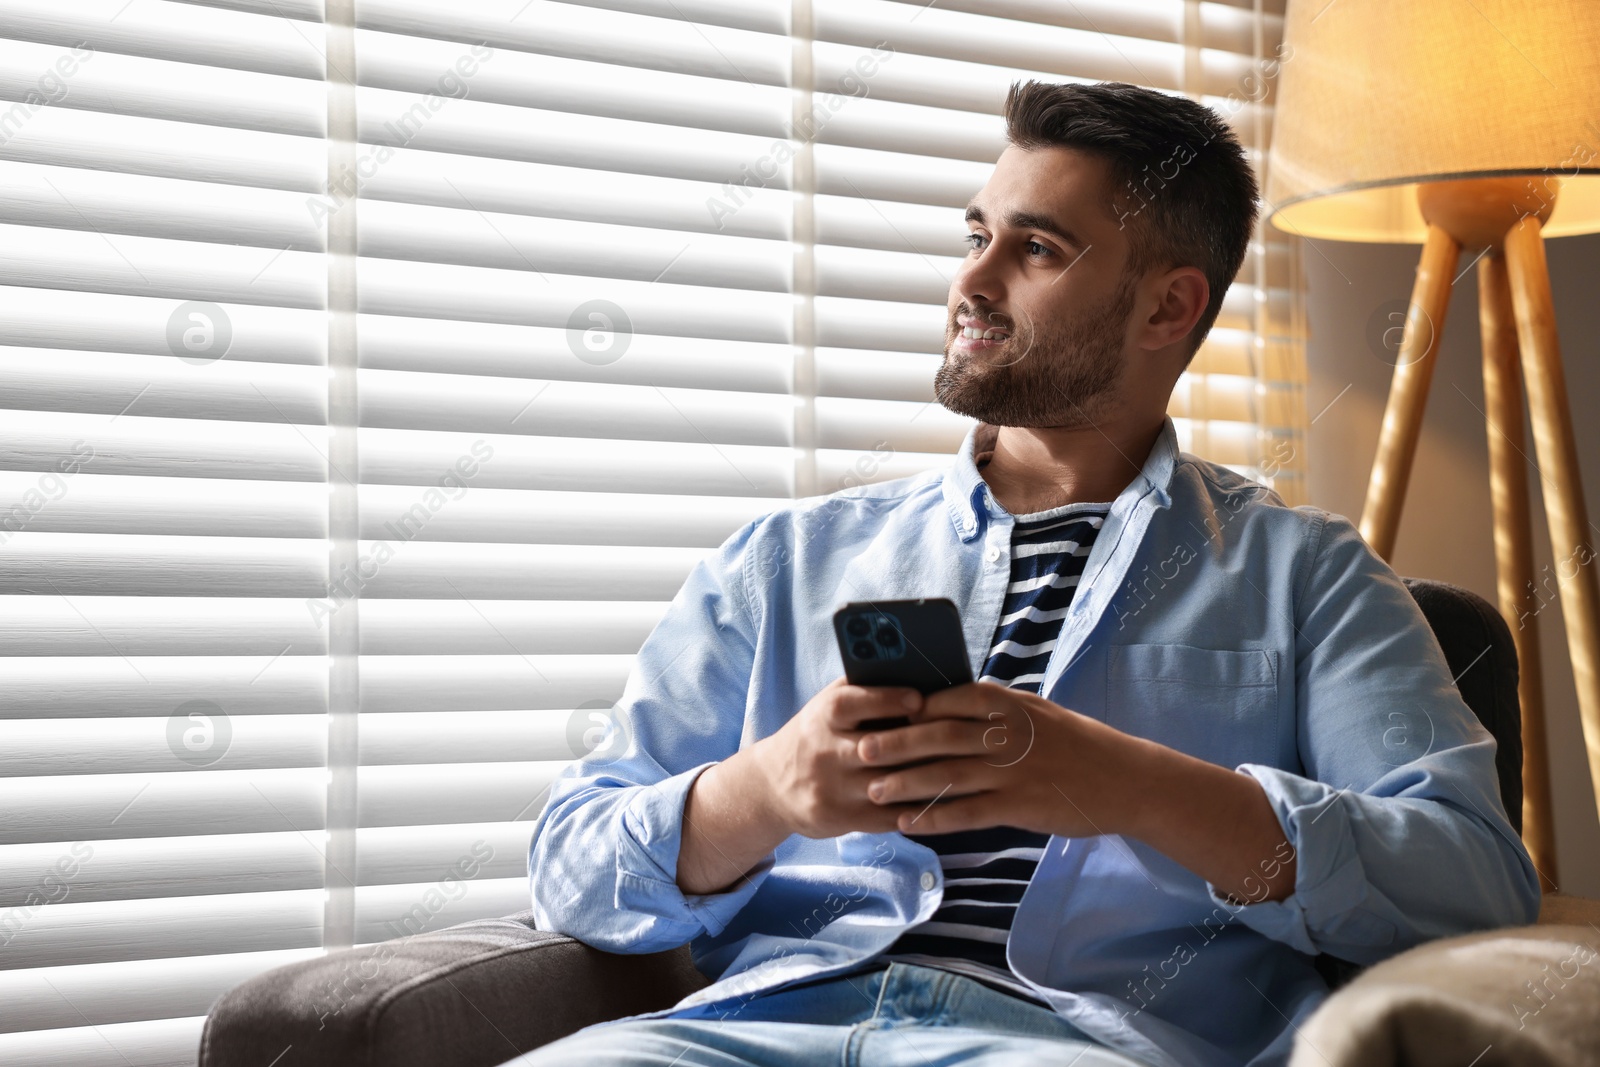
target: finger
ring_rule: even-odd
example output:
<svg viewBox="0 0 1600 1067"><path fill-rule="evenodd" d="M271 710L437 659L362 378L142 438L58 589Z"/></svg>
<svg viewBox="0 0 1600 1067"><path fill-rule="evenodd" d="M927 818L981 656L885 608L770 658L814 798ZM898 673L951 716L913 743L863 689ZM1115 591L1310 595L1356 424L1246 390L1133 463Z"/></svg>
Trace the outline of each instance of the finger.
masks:
<svg viewBox="0 0 1600 1067"><path fill-rule="evenodd" d="M1015 710L1021 714L994 714L982 733L983 749L992 766L1010 766L1018 762L1032 750L1036 736L1036 725L1026 705Z"/></svg>
<svg viewBox="0 0 1600 1067"><path fill-rule="evenodd" d="M903 716L923 705L922 694L914 688L882 686L856 686L848 684L842 687L840 695L833 705L830 725L836 731L858 730L862 722L875 719Z"/></svg>
<svg viewBox="0 0 1600 1067"><path fill-rule="evenodd" d="M895 766L915 761L977 754L985 751L985 729L978 724L960 720L939 719L925 722L913 722L909 725L866 733L856 741L856 757L864 766Z"/></svg>
<svg viewBox="0 0 1600 1067"><path fill-rule="evenodd" d="M924 699L922 708L915 718L920 719L948 717L965 718L982 718L998 707L1002 699L997 692L1015 697L1015 693L993 682L971 682L937 691Z"/></svg>
<svg viewBox="0 0 1600 1067"><path fill-rule="evenodd" d="M1006 824L999 809L1001 801L997 793L990 791L945 800L929 804L914 812L901 812L897 817L896 829L906 834L941 834L965 830L982 829Z"/></svg>
<svg viewBox="0 0 1600 1067"><path fill-rule="evenodd" d="M879 805L866 800L859 827L873 832L890 832L899 829L902 823L908 823L928 805L926 801Z"/></svg>
<svg viewBox="0 0 1600 1067"><path fill-rule="evenodd" d="M869 778L867 785L867 797L877 803L898 803L939 799L972 793L991 788L993 784L992 768L987 767L982 760L966 757L935 760L912 767L884 768L882 773Z"/></svg>

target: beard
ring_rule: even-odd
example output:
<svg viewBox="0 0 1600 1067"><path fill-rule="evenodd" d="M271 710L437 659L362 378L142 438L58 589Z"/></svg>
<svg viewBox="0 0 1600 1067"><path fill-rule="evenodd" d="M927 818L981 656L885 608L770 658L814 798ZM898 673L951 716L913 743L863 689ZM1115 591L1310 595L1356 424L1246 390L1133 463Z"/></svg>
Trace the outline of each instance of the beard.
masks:
<svg viewBox="0 0 1600 1067"><path fill-rule="evenodd" d="M951 355L952 346L961 329L953 320L947 328L946 356L935 377L935 397L949 411L997 426L1079 429L1095 425L1116 399L1115 388L1123 369L1122 348L1128 315L1133 305L1136 277L1129 273L1106 301L1076 320L1043 328L1025 318L1013 324L1014 330L1001 346L963 355ZM958 304L958 314L969 315L968 305ZM990 317L976 312L980 322Z"/></svg>

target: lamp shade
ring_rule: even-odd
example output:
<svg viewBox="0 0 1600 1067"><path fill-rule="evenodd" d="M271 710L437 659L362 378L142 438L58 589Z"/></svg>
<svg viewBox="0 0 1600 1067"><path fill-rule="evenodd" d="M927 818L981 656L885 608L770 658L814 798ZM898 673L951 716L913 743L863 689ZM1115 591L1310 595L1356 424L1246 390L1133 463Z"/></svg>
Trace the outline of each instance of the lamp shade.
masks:
<svg viewBox="0 0 1600 1067"><path fill-rule="evenodd" d="M1555 206L1542 231L1548 237L1600 231L1600 1L1582 0L1288 0L1265 196L1269 220L1281 230L1302 236L1360 241L1423 242L1427 226L1418 209L1418 182L1527 175L1530 189L1553 189Z"/></svg>

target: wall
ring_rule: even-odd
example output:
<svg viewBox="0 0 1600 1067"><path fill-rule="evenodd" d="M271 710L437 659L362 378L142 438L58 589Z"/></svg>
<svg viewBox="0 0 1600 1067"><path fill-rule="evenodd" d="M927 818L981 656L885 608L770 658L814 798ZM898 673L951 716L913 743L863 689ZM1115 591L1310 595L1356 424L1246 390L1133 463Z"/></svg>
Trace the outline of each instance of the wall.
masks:
<svg viewBox="0 0 1600 1067"><path fill-rule="evenodd" d="M1384 350L1381 336L1388 311L1404 311L1414 279L1421 246L1317 241L1307 241L1303 257L1309 286L1308 413L1310 425L1308 485L1310 502L1359 522L1392 372L1392 351ZM1477 303L1477 274L1472 251L1461 255L1431 389L1391 565L1402 575L1451 581L1497 603ZM1561 891L1600 899L1600 821L1589 777L1559 600L1538 610ZM1600 235L1554 239L1546 248L1593 544L1600 543L1600 420L1593 415L1600 396L1600 364L1594 339L1600 332L1600 307L1595 288L1600 272ZM1553 574L1551 550L1535 473L1531 471L1535 579ZM1537 463L1530 427L1522 452Z"/></svg>

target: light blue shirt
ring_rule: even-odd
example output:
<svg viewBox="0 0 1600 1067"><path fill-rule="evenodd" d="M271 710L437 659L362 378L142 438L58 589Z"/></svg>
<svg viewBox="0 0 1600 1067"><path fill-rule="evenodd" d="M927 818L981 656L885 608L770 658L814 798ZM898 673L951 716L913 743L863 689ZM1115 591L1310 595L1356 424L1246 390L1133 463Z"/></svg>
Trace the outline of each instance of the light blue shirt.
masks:
<svg viewBox="0 0 1600 1067"><path fill-rule="evenodd" d="M1406 587L1345 517L1310 506L1291 507L1265 486L1179 449L1169 417L1139 474L1117 497L1090 554L1039 691L1057 705L1253 777L1263 786L1297 860L1294 890L1286 899L1233 905L1210 883L1131 836L1052 837L1019 906L1006 955L1012 970L1079 1028L1113 1048L1161 1067L1283 1064L1303 1019L1329 995L1311 957L1319 951L1367 965L1434 938L1536 921L1541 897L1535 868L1507 818L1495 776L1495 741L1460 697L1433 632ZM640 650L618 706L611 742L563 769L535 826L528 863L536 924L614 953L653 953L689 943L695 965L714 983L648 1018L854 968L936 911L944 888L937 854L897 832L788 839L727 892L687 896L675 885L683 806L694 778L709 766L773 733L843 670L830 619L845 601L947 596L959 607L975 678L995 632L1009 576L1011 515L997 503L975 464L996 428L975 422L947 468L791 502L746 524L697 564Z"/></svg>

